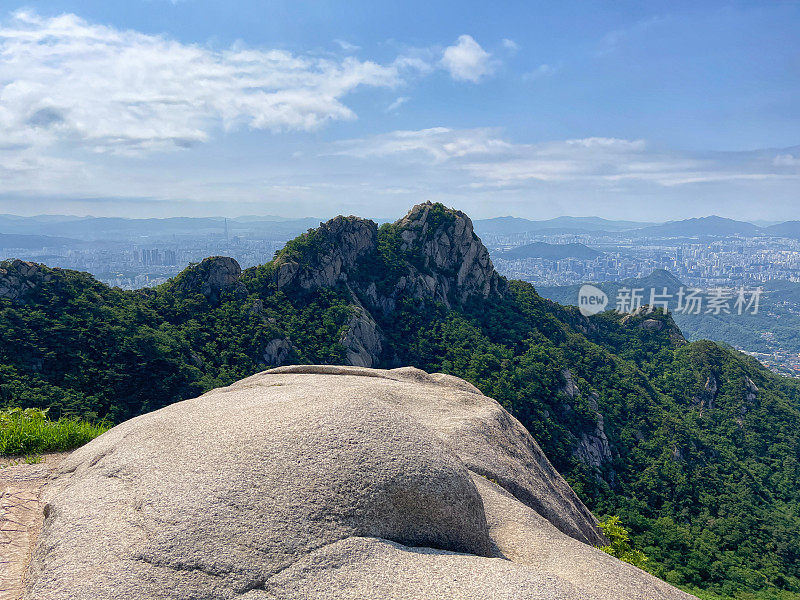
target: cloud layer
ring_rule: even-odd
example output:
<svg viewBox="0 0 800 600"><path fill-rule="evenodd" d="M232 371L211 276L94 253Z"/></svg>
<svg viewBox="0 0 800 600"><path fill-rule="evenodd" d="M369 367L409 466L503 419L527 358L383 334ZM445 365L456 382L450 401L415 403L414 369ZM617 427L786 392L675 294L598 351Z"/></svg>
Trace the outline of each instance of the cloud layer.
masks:
<svg viewBox="0 0 800 600"><path fill-rule="evenodd" d="M800 179L800 160L788 153L756 152L688 154L652 149L642 140L595 137L530 144L515 143L503 138L498 130L482 128L458 130L440 127L413 131L397 131L367 138L337 142L338 154L364 159L379 158L423 165L433 162L438 168L460 172L463 181L473 187L518 188L541 182L579 184L607 187L633 183L670 187L685 185L743 180Z"/></svg>
<svg viewBox="0 0 800 600"><path fill-rule="evenodd" d="M234 47L221 51L181 43L161 37L92 24L72 14L46 19L32 12L18 11L0 29L0 134L4 146L41 147L65 140L99 151L130 153L185 147L208 141L215 129L313 130L330 121L355 119L355 113L342 100L359 87L393 88L402 84L407 76L431 73L435 64L417 56L399 56L388 65L349 56L342 58L300 56L284 51ZM491 72L489 56L471 36L463 35L442 53L441 64L455 79L476 82ZM358 47L338 39L337 43L349 53ZM394 110L408 99L402 96L389 110Z"/></svg>
<svg viewBox="0 0 800 600"><path fill-rule="evenodd" d="M126 152L183 147L206 141L215 127L278 130L312 130L331 120L354 119L354 113L341 99L359 86L394 87L402 81L398 67L347 57L340 60L296 56L284 51L235 48L216 52L199 46L181 44L164 38L91 24L71 14L46 19L29 12L16 12L10 22L0 28L0 135L6 144L47 145L58 139L74 140L97 150Z"/></svg>
<svg viewBox="0 0 800 600"><path fill-rule="evenodd" d="M407 46L390 40L375 48L382 60L365 59L366 50L347 40L328 40L335 52L304 53L235 44L226 48L182 43L166 37L95 24L69 14L49 18L24 10L0 21L0 211L19 212L13 198L33 198L26 206L41 206L44 197L83 198L85 203L49 209L57 212L94 211L126 202L131 215L140 204L180 202L187 213L194 204L214 203L219 214L268 212L317 214L329 210L382 216L421 199L439 199L479 215L513 212L525 216L599 213L631 216L638 209L655 218L649 203L662 202L662 218L673 218L677 203L684 203L683 214L692 214L713 202L730 210L750 210L761 219L758 202L780 203L793 215L800 172L799 147L729 153L673 151L639 139L620 139L631 128L596 124L579 128L588 111L572 111L576 127L540 129L551 141L529 142L513 137L532 128L517 127L519 114L502 94L474 93L464 107L448 105L476 84L502 79L499 90L524 80L526 95L547 77L552 85L569 78L572 67L551 56L546 64L531 49L499 34L488 52L470 35L461 35L449 45ZM445 127L449 123L508 123L509 129ZM604 41L606 57L620 49L618 33ZM456 80L456 86L422 85L423 77ZM360 123L335 126L323 135L308 135L331 123L356 120ZM590 130L605 136L562 138ZM248 207L227 210L225 202Z"/></svg>

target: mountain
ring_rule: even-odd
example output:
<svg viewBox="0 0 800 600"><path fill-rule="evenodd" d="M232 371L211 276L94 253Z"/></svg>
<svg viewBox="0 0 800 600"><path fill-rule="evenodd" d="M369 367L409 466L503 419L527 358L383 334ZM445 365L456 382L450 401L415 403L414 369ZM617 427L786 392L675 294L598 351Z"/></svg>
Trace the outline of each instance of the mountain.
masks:
<svg viewBox="0 0 800 600"><path fill-rule="evenodd" d="M491 234L506 235L526 233L550 230L573 231L620 231L639 228L649 225L648 223L629 221L614 221L596 217L572 217L566 216L545 220L535 221L517 217L506 216L487 219L475 220L474 225L475 231L481 235Z"/></svg>
<svg viewBox="0 0 800 600"><path fill-rule="evenodd" d="M751 223L715 216L701 217L671 222L660 225L651 226L637 229L635 233L642 236L653 237L660 236L667 237L728 236L734 235L751 236L762 234L762 229Z"/></svg>
<svg viewBox="0 0 800 600"><path fill-rule="evenodd" d="M514 260L530 258L542 258L552 260L560 260L566 258L572 258L589 259L594 258L603 253L580 243L554 244L542 242L534 242L534 243L518 246L495 254L496 258L507 260Z"/></svg>
<svg viewBox="0 0 800 600"><path fill-rule="evenodd" d="M76 414L119 422L282 364L339 364L385 368L408 366L462 377L502 404L533 435L550 461L597 515L616 515L630 529L633 543L648 555L647 570L675 585L733 595L737 591L796 599L800 591L800 461L800 381L777 376L749 357L710 341L687 342L668 314L641 310L627 316L608 312L590 317L541 297L530 284L500 277L466 214L428 203L415 206L403 220L383 225L355 217L337 217L289 242L270 263L243 270L230 258L212 256L159 287L130 292L107 287L86 274L17 261L0 262L0 401L7 405L51 407L51 415Z"/></svg>
<svg viewBox="0 0 800 600"><path fill-rule="evenodd" d="M254 235L281 241L294 237L319 224L319 220L314 218L271 220L267 218L226 219L221 217L195 218L185 217L136 219L109 217L81 217L71 218L19 217L0 214L0 231L11 234L62 236L88 241L110 240L119 241L138 241L143 238L154 239L170 239L174 236L222 235Z"/></svg>
<svg viewBox="0 0 800 600"><path fill-rule="evenodd" d="M769 226L764 228L764 232L769 235L773 235L782 237L786 237L800 239L800 221L789 221Z"/></svg>
<svg viewBox="0 0 800 600"><path fill-rule="evenodd" d="M610 309L614 309L619 289L624 288L642 290L643 302L648 304L651 289L660 296L665 291L670 297L668 303L673 318L687 339L692 340L710 339L754 352L773 354L800 355L800 339L796 333L800 328L800 284L788 281L774 280L766 282L754 282L747 286L748 290L760 288L758 311L744 310L741 315L734 307L735 298L731 298L729 306L730 312L715 314L707 312L707 299L711 291L705 290L699 294L705 305L699 314L689 314L679 309L678 302L679 292L682 287L686 294L690 288L666 270L656 270L647 277L597 283L596 286L604 292L610 300ZM580 285L541 287L536 289L542 296L565 305L577 305ZM774 365L783 369L785 365Z"/></svg>
<svg viewBox="0 0 800 600"><path fill-rule="evenodd" d="M0 232L0 248L13 248L36 249L47 247L56 247L80 244L80 240L62 237L37 235L5 234Z"/></svg>

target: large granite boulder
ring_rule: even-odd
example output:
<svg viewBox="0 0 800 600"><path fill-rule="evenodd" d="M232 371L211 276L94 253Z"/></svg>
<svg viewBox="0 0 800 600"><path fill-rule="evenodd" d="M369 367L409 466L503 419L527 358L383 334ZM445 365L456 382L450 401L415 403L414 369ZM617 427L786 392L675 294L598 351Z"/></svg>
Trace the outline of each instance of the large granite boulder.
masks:
<svg viewBox="0 0 800 600"><path fill-rule="evenodd" d="M460 379L406 368L387 371L353 367L303 366L277 368L123 423L69 456L45 491L45 524L31 565L25 598L41 600L170 599L271 599L514 598L579 600L682 599L690 596L589 546L604 541L592 516L544 456L526 430L497 403Z"/></svg>

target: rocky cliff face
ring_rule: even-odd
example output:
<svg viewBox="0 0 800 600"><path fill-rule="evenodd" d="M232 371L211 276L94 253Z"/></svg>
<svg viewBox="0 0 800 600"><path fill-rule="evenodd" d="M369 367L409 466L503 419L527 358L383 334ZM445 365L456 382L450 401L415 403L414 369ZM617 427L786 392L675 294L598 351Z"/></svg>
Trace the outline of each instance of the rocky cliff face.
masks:
<svg viewBox="0 0 800 600"><path fill-rule="evenodd" d="M363 257L374 252L377 246L377 225L372 221L352 216L348 217L339 216L323 224L316 230L310 231L294 242L289 244L278 257L276 267L276 282L279 289L295 286L305 290L310 290L325 287L332 287L345 282L357 271Z"/></svg>
<svg viewBox="0 0 800 600"><path fill-rule="evenodd" d="M175 282L175 290L181 292L198 292L202 294L213 304L218 303L222 294L231 290L237 291L242 295L246 295L246 290L239 280L242 272L241 267L235 259L229 257L215 256L204 259L201 263L192 266L183 271Z"/></svg>
<svg viewBox="0 0 800 600"><path fill-rule="evenodd" d="M605 431L605 419L599 409L598 401L599 399L596 393L591 393L588 398L590 405L595 416L594 427L587 431L581 432L578 444L574 454L585 464L594 468L599 469L613 460L612 449ZM613 471L611 475L613 478Z"/></svg>
<svg viewBox="0 0 800 600"><path fill-rule="evenodd" d="M330 366L300 366L275 369L123 423L69 456L45 491L45 523L33 558L25 596L26 600L110 600L114 598L152 598L226 600L372 599L511 598L566 600L687 600L691 597L655 578L590 546L605 542L591 514L549 462L525 428L494 401L460 378L407 368L390 371Z"/></svg>
<svg viewBox="0 0 800 600"><path fill-rule="evenodd" d="M52 276L48 269L42 265L17 259L0 262L0 298L5 298L16 304L24 304L28 296L42 283L52 281Z"/></svg>
<svg viewBox="0 0 800 600"><path fill-rule="evenodd" d="M595 469L600 469L613 461L613 452L605 430L605 418L599 408L599 397L595 391L590 391L587 395L587 399L594 418L592 426L580 432L574 452L575 456L585 464ZM564 382L561 391L569 400L563 405L564 413L574 411L571 402L577 399L582 393L570 370L566 369L561 374ZM613 478L614 474L612 471L609 475Z"/></svg>
<svg viewBox="0 0 800 600"><path fill-rule="evenodd" d="M352 307L353 314L347 325L347 328L341 339L341 343L345 350L347 364L360 367L373 367L378 366L378 358L382 354L384 337L374 319L362 305L357 304Z"/></svg>
<svg viewBox="0 0 800 600"><path fill-rule="evenodd" d="M428 297L450 306L463 304L473 297L486 298L503 290L503 280L495 271L487 250L474 232L472 223L468 216L457 210L441 210L441 206L428 202L413 207L406 217L396 223L403 242L400 250L422 257L421 268L414 269L405 284L415 297Z"/></svg>
<svg viewBox="0 0 800 600"><path fill-rule="evenodd" d="M375 280L386 273L373 272L380 263L378 227L374 222L356 217L336 217L287 245L276 260L274 275L278 289L299 289L307 291L340 285L348 288L353 300L353 317L342 339L348 363L357 366L376 366L380 360L385 339L372 313L392 314L401 295L439 302L451 308L461 306L473 298L487 298L493 294L502 294L505 288L505 280L497 274L490 259L488 251L474 232L471 220L464 213L428 202L416 206L403 218L392 225L391 235L397 235L400 241L397 250L402 261L401 273L397 273L390 288L376 284Z"/></svg>

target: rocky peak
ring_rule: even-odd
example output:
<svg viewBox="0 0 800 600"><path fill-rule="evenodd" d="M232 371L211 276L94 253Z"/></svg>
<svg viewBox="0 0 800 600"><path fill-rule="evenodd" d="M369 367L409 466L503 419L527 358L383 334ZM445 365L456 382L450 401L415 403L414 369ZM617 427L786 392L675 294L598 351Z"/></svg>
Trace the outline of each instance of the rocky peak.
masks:
<svg viewBox="0 0 800 600"><path fill-rule="evenodd" d="M49 281L53 278L50 270L36 263L24 261L19 259L0 262L0 298L5 298L16 304L24 304L26 298L40 283Z"/></svg>
<svg viewBox="0 0 800 600"><path fill-rule="evenodd" d="M341 286L351 293L353 314L342 339L349 364L369 367L379 363L384 343L384 337L373 315L393 313L400 296L406 296L440 302L449 307L463 304L472 297L485 298L502 290L506 282L495 271L486 249L474 232L472 222L464 213L428 202L416 206L403 218L380 232L373 221L352 216L335 218L291 241L281 250L273 264L275 283L279 289L286 288L305 290ZM391 236L393 252L391 269L386 267L385 249L378 247L381 235Z"/></svg>
<svg viewBox="0 0 800 600"><path fill-rule="evenodd" d="M289 242L275 260L275 280L278 288L295 286L305 290L348 284L359 294L367 307L391 312L399 295L404 294L438 301L448 306L462 304L472 297L485 298L502 290L504 281L495 271L486 248L474 232L471 220L464 213L428 201L412 208L408 214L393 225L400 238L400 251L406 270L379 290L374 284L375 277L387 274L374 272L374 259L378 251L378 227L373 221L355 217L337 217Z"/></svg>
<svg viewBox="0 0 800 600"><path fill-rule="evenodd" d="M470 218L461 211L447 208L439 203L426 202L413 207L409 213L395 224L401 231L402 251L411 253L421 259L423 269L431 272L438 280L440 297L448 305L453 302L462 303L475 296L484 298L501 290L503 281L494 268L486 248L475 233Z"/></svg>
<svg viewBox="0 0 800 600"><path fill-rule="evenodd" d="M242 272L241 267L235 259L229 257L213 256L205 259L199 264L190 266L179 275L176 281L175 289L179 291L194 291L202 293L212 303L218 303L223 292L233 289L244 291L244 286L239 280Z"/></svg>
<svg viewBox="0 0 800 600"><path fill-rule="evenodd" d="M745 376L744 381L744 396L743 401L739 409L739 414L736 419L737 424L742 427L744 423L743 418L758 402L759 389L750 377Z"/></svg>
<svg viewBox="0 0 800 600"><path fill-rule="evenodd" d="M688 343L682 333L670 314L654 308L648 305L642 305L632 312L624 315L619 323L626 327L631 327L635 326L641 329L655 333L666 334L674 348Z"/></svg>
<svg viewBox="0 0 800 600"><path fill-rule="evenodd" d="M373 221L352 216L346 217L338 216L288 243L276 259L276 282L279 288L294 285L306 290L337 285L348 281L348 274L356 269L359 259L368 254L374 252L377 246L377 226Z"/></svg>
<svg viewBox="0 0 800 600"><path fill-rule="evenodd" d="M756 400L759 389L750 377L745 377L745 388L746 390L745 395L745 399L748 403L752 403Z"/></svg>

